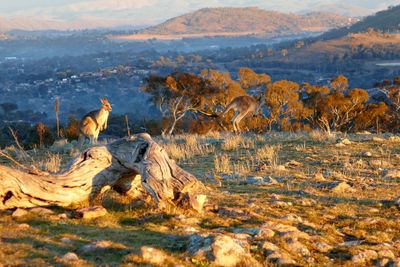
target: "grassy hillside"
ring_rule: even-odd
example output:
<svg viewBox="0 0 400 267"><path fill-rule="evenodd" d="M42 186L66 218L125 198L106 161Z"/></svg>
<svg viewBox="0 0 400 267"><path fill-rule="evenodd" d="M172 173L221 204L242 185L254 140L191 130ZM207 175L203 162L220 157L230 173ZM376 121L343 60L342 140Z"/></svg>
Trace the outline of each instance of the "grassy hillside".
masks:
<svg viewBox="0 0 400 267"><path fill-rule="evenodd" d="M352 20L348 18L330 13L313 12L303 16L290 13L282 13L273 11L269 11L251 7L249 8L206 8L168 20L160 25L148 28L140 32L143 34L190 34L216 32L249 32L259 34L271 34L275 33L290 34L305 32L313 32L324 31L328 29L346 26L351 24Z"/></svg>
<svg viewBox="0 0 400 267"><path fill-rule="evenodd" d="M105 216L90 220L71 218L69 210L57 209L40 209L10 211L0 212L0 262L6 266L48 266L96 266L101 265L120 266L208 266L217 259L224 262L235 258L243 262L237 266L398 266L400 253L400 222L397 205L394 200L399 197L400 183L399 177L400 157L399 137L362 134L346 136L349 140L343 140L343 136L327 136L319 132L307 134L291 134L273 133L265 135L250 135L238 136L214 134L202 137L189 135L158 139L168 153L184 168L194 174L209 187L210 208L203 214L167 214L158 210L151 204L135 203L111 191L104 196L102 203L109 211ZM217 246L210 237L224 242Z"/></svg>
<svg viewBox="0 0 400 267"><path fill-rule="evenodd" d="M366 32L370 28L381 31L386 32L398 32L400 29L400 5L398 5L377 13L375 15L369 16L359 22L352 25L352 26L330 31L322 35L319 39L331 39L340 38L345 36L350 33Z"/></svg>

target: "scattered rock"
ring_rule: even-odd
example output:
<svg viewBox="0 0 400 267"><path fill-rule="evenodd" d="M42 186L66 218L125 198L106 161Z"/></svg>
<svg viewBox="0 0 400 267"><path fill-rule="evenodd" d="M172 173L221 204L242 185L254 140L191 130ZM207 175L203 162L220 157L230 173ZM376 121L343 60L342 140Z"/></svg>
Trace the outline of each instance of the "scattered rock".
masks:
<svg viewBox="0 0 400 267"><path fill-rule="evenodd" d="M269 266L270 264L267 262L271 262L276 263L276 264L285 266L286 265L294 265L296 262L286 253L276 252L274 252L268 256L267 257L266 263L265 266Z"/></svg>
<svg viewBox="0 0 400 267"><path fill-rule="evenodd" d="M389 136L389 141L394 142L400 142L400 136L391 136L390 138Z"/></svg>
<svg viewBox="0 0 400 267"><path fill-rule="evenodd" d="M346 146L347 145L351 145L352 143L349 139L345 138L347 139L343 139L338 142L338 144L342 144Z"/></svg>
<svg viewBox="0 0 400 267"><path fill-rule="evenodd" d="M372 153L368 151L366 153L365 151L363 155L366 157L372 157Z"/></svg>
<svg viewBox="0 0 400 267"><path fill-rule="evenodd" d="M12 213L12 217L17 218L22 217L27 215L29 213L26 210L18 208L19 209L17 209Z"/></svg>
<svg viewBox="0 0 400 267"><path fill-rule="evenodd" d="M396 169L391 169L393 170L387 170L385 174L385 178L388 179L400 179L400 170Z"/></svg>
<svg viewBox="0 0 400 267"><path fill-rule="evenodd" d="M256 236L262 238L267 238L267 239L271 238L275 236L275 231L271 230L273 229L265 228L261 228L259 234Z"/></svg>
<svg viewBox="0 0 400 267"><path fill-rule="evenodd" d="M77 256L78 255L72 252L69 252L65 254L61 259L62 261L67 262L78 261L79 259L79 257Z"/></svg>
<svg viewBox="0 0 400 267"><path fill-rule="evenodd" d="M198 235L194 235L190 237L188 249L189 254L197 258L204 258L211 262L211 265L216 266L223 266L230 267L237 266L241 264L244 266L261 266L251 255L249 251L249 244L245 240L233 238L227 235L212 235L206 236Z"/></svg>
<svg viewBox="0 0 400 267"><path fill-rule="evenodd" d="M308 257L310 256L310 252L306 246L300 242L295 238L289 238L284 241L286 241L285 246L284 244L286 250L290 252L298 255L302 257Z"/></svg>
<svg viewBox="0 0 400 267"><path fill-rule="evenodd" d="M289 215L284 215L286 216L282 217L282 219L287 220L293 222L301 222L299 223L303 222L303 221L301 217L295 214L287 214Z"/></svg>
<svg viewBox="0 0 400 267"><path fill-rule="evenodd" d="M262 248L265 255L267 256L271 254L280 250L280 248L274 244L270 242L267 242L267 241L262 244Z"/></svg>
<svg viewBox="0 0 400 267"><path fill-rule="evenodd" d="M372 250L366 250L357 254L352 257L352 262L358 264L364 263L378 258L378 254L376 251Z"/></svg>
<svg viewBox="0 0 400 267"><path fill-rule="evenodd" d="M22 230L26 230L30 228L30 225L26 223L22 223L17 225L18 229Z"/></svg>
<svg viewBox="0 0 400 267"><path fill-rule="evenodd" d="M391 163L385 160L381 159L373 159L375 160L370 160L369 163L371 167L380 168L387 168L392 167Z"/></svg>
<svg viewBox="0 0 400 267"><path fill-rule="evenodd" d="M112 250L123 250L127 248L123 244L115 243L111 241L102 240L104 241L100 241L89 244L82 247L78 250L80 254L81 253L88 253L101 251Z"/></svg>
<svg viewBox="0 0 400 267"><path fill-rule="evenodd" d="M335 147L341 148L346 147L346 145L342 143L337 143L339 144L335 144Z"/></svg>
<svg viewBox="0 0 400 267"><path fill-rule="evenodd" d="M393 252L389 249L383 249L379 251L378 250L378 255L380 258L384 258L395 259L396 257Z"/></svg>
<svg viewBox="0 0 400 267"><path fill-rule="evenodd" d="M322 253L326 253L330 251L333 247L323 242L316 242L315 245L316 249L320 252Z"/></svg>
<svg viewBox="0 0 400 267"><path fill-rule="evenodd" d="M299 204L306 207L315 206L317 203L317 201L312 199L306 198L308 199L302 199Z"/></svg>
<svg viewBox="0 0 400 267"><path fill-rule="evenodd" d="M286 171L286 167L283 165L279 165L274 169L277 171Z"/></svg>
<svg viewBox="0 0 400 267"><path fill-rule="evenodd" d="M290 202L278 201L273 201L272 204L278 207L283 207L281 208L285 207L288 207L294 205Z"/></svg>
<svg viewBox="0 0 400 267"><path fill-rule="evenodd" d="M55 213L51 210L46 208L40 207L33 207L35 208L31 208L29 211L36 214L41 215L51 215Z"/></svg>
<svg viewBox="0 0 400 267"><path fill-rule="evenodd" d="M315 173L314 177L315 181L326 181L326 180L322 173L318 172L316 173Z"/></svg>
<svg viewBox="0 0 400 267"><path fill-rule="evenodd" d="M141 250L140 254L144 261L154 265L162 265L166 262L169 257L165 252L159 249L157 249L152 247L144 246L140 248L142 249Z"/></svg>
<svg viewBox="0 0 400 267"><path fill-rule="evenodd" d="M339 194L347 192L353 192L356 190L353 187L346 182L341 182L339 183L335 183L331 189L332 192L335 193Z"/></svg>
<svg viewBox="0 0 400 267"><path fill-rule="evenodd" d="M107 210L104 207L100 206L93 206L95 207L91 207L80 209L75 211L73 215L73 218L92 219L102 217L108 214Z"/></svg>
<svg viewBox="0 0 400 267"><path fill-rule="evenodd" d="M372 139L373 142L379 142L380 143L385 142L385 139L379 137L375 137L375 135Z"/></svg>
<svg viewBox="0 0 400 267"><path fill-rule="evenodd" d="M251 176L247 178L246 182L247 184L256 185L270 185L277 184L277 181L271 177L265 177L255 176Z"/></svg>

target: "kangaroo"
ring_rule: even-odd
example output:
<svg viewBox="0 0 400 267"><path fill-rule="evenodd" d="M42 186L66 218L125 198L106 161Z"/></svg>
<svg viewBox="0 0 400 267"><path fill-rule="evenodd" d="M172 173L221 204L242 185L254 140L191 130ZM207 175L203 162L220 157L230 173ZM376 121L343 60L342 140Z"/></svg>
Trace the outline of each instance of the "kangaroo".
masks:
<svg viewBox="0 0 400 267"><path fill-rule="evenodd" d="M237 97L232 100L225 109L218 117L223 117L232 109L236 112L232 120L233 128L235 133L240 134L241 130L239 125L242 119L251 114L252 113L254 117L259 114L263 105L265 105L265 97L263 93L258 100L251 96L246 95Z"/></svg>
<svg viewBox="0 0 400 267"><path fill-rule="evenodd" d="M111 104L109 102L107 98L102 98L104 99L100 99L102 106L99 110L92 111L86 114L82 119L79 126L79 132L80 130L79 139L79 143L82 145L86 137L90 140L90 144L96 144L100 132L106 130L107 126L107 122L109 114L112 110Z"/></svg>

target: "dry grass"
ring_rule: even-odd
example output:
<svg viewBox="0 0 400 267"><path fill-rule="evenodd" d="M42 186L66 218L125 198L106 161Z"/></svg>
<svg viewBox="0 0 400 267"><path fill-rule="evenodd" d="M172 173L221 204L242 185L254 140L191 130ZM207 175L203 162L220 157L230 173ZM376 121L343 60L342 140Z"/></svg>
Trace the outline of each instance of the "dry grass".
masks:
<svg viewBox="0 0 400 267"><path fill-rule="evenodd" d="M232 172L231 166L230 163L230 157L226 154L218 154L220 155L215 155L214 160L214 172L217 173L231 174Z"/></svg>
<svg viewBox="0 0 400 267"><path fill-rule="evenodd" d="M184 136L179 136L171 138L165 143L162 145L170 157L178 161L191 159L197 156L203 156L215 152L215 146L209 144L205 141L204 137L200 137L196 135L182 135Z"/></svg>
<svg viewBox="0 0 400 267"><path fill-rule="evenodd" d="M45 159L38 161L36 165L38 169L43 170L41 171L46 171L54 173L58 172L61 168L62 158L60 154L56 154L48 152L46 157L45 158Z"/></svg>
<svg viewBox="0 0 400 267"><path fill-rule="evenodd" d="M256 147L255 146L255 141L253 138L249 137L244 137L240 135L232 135L225 138L223 144L221 145L221 149L229 151L230 150L236 150L242 148L247 149Z"/></svg>
<svg viewBox="0 0 400 267"><path fill-rule="evenodd" d="M281 148L281 146L279 145L272 146L268 145L265 145L261 147L256 149L256 154L255 156L256 160L257 160L261 162L267 161L271 166L277 166L278 164L279 158L278 154Z"/></svg>
<svg viewBox="0 0 400 267"><path fill-rule="evenodd" d="M372 266L384 256L357 265L350 259L355 255L366 250L381 252L388 249L396 258L400 258L400 220L397 215L399 211L392 201L400 195L400 180L386 175L389 171L400 170L400 147L386 136L379 136L385 140L380 142L372 141L372 135L347 135L353 143L339 148L320 132L315 135L272 133L264 136L248 135L237 137L221 134L203 137L186 135L158 140L174 158L179 158L180 165L190 172L194 173L210 188L209 203L212 209L200 215L173 215L158 211L154 205L134 202L112 191L106 194L103 204L108 210L109 214L97 220L87 221L58 217L66 210L54 209L54 215L39 215L30 213L22 218L13 218L7 212L0 213L0 262L6 266L27 265L62 265L58 260L67 252L76 252L85 265L115 265L130 264L139 266L150 265L138 253L142 246L152 246L164 252L172 263L187 266L210 266L210 261L193 259L187 253L188 241L194 230L204 234L232 234L260 229L264 223L271 222L293 227L309 239L300 237L296 240L311 252L307 257L290 249L287 240L292 237L293 232L276 232L272 237L258 236L251 234L244 235L251 245L251 255L262 264L275 266L266 259L266 251L261 247L266 242L273 243L295 260L297 266ZM109 241L116 246L111 249L86 253L79 252L83 246L98 241ZM278 183L262 185L242 183L248 176L270 177ZM345 182L350 186L349 190L335 190L335 184ZM208 174L225 178L218 186ZM390 164L383 168L371 165L374 160ZM286 166L285 172L269 166L279 164ZM319 251L321 242L330 248L325 251ZM53 161L49 160L49 165L57 166L57 160L55 155ZM47 153L36 153L41 161ZM9 153L17 153L18 149L8 148ZM237 145L223 150L227 143ZM373 156L364 156L365 151L371 151ZM67 237L71 241L65 242L60 240Z"/></svg>

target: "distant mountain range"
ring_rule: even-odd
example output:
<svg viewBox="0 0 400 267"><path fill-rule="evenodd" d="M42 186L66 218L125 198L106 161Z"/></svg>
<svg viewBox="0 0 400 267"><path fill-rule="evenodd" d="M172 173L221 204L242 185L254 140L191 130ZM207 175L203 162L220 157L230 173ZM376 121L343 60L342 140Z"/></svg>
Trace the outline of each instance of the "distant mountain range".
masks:
<svg viewBox="0 0 400 267"><path fill-rule="evenodd" d="M160 39L197 38L207 36L237 36L250 35L264 37L275 37L289 35L308 33L317 33L326 31L333 28L349 26L358 21L352 18L324 12L314 12L303 15L299 15L292 13L284 13L273 11L268 11L254 7L242 8L230 8L206 8L170 19L161 24L144 29L133 35L125 35L114 37L118 39L148 39L155 38Z"/></svg>
<svg viewBox="0 0 400 267"><path fill-rule="evenodd" d="M127 28L125 27L131 23L129 21L113 20L85 20L65 21L45 20L25 18L8 18L0 17L0 32L7 32L13 30L33 31L54 30L58 30L62 31L69 30L83 30L87 29L110 28ZM130 26L129 29L135 29L135 26Z"/></svg>

